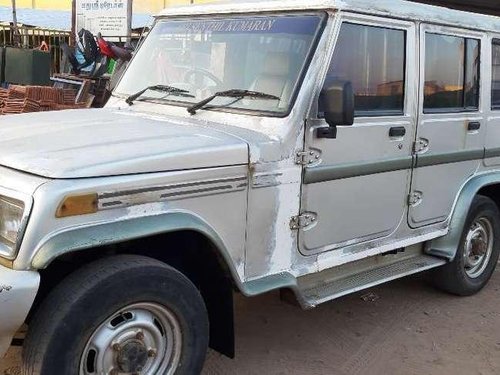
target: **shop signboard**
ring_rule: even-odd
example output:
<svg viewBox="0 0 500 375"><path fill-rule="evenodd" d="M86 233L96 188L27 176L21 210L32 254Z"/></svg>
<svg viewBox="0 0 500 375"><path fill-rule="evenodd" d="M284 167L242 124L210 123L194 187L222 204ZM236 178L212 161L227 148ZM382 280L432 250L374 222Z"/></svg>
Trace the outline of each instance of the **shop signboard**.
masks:
<svg viewBox="0 0 500 375"><path fill-rule="evenodd" d="M76 0L76 32L83 28L87 29L95 35L99 32L109 40L117 40L121 37L125 37L130 35L131 24L132 4L132 0Z"/></svg>

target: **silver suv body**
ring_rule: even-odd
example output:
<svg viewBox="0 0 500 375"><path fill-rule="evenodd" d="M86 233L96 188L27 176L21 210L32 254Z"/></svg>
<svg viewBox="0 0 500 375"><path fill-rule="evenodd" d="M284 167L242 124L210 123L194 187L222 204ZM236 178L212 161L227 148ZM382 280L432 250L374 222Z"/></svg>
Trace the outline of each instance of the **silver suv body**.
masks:
<svg viewBox="0 0 500 375"><path fill-rule="evenodd" d="M218 285L225 290L221 298L231 298L230 284L247 297L277 289L292 290L300 304L306 308L386 281L434 268L439 272L460 259L466 280L484 285L494 268L490 263L497 258L496 223L477 202L478 196L499 203L500 163L500 21L495 18L399 1L337 1L237 2L170 9L159 15L105 109L68 111L3 117L0 121L0 323L0 353L5 352L16 330L65 276L94 260L126 253L156 258L183 272L203 294L210 315ZM183 250L194 236L210 251L203 250L203 261L216 260L209 270L190 266L194 258L184 259ZM224 323L210 320L212 337L222 330L231 332L231 319ZM203 283L221 273L225 278L207 292ZM211 345L230 355L232 343L222 340ZM146 360L132 369L151 368L143 373L162 373ZM127 369L110 362L95 369ZM468 294L476 289L454 290L448 285L445 289L460 294ZM220 306L212 310L230 317L231 312ZM152 88L131 101L130 96L148 87ZM144 251L153 244L161 250Z"/></svg>

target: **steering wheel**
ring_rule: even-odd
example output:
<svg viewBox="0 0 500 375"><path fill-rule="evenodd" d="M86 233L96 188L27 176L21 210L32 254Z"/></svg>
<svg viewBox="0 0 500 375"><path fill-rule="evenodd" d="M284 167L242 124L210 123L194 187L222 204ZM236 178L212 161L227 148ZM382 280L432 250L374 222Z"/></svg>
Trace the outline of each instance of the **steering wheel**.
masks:
<svg viewBox="0 0 500 375"><path fill-rule="evenodd" d="M219 78L210 72L199 68L194 68L187 71L184 75L184 82L190 82L191 79L194 79L194 83L191 83L192 86L196 87L203 87L202 83L204 78L207 78L214 83L216 87L223 87L223 82Z"/></svg>

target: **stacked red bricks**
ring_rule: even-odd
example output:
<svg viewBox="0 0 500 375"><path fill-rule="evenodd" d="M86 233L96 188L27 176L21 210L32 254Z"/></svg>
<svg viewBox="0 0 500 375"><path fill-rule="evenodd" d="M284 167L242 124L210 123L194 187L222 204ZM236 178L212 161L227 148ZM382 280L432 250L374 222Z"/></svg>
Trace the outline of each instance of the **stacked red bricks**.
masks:
<svg viewBox="0 0 500 375"><path fill-rule="evenodd" d="M60 110L78 108L84 108L86 104L80 103L75 103L77 92L72 89L65 89L41 86L22 86L12 85L7 89L0 88L0 115L16 114L34 112Z"/></svg>

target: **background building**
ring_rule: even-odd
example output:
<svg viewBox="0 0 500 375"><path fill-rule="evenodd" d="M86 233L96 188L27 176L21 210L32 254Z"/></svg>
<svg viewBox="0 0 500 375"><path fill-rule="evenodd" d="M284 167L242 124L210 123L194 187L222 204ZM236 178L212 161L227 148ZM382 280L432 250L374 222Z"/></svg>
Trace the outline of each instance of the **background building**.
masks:
<svg viewBox="0 0 500 375"><path fill-rule="evenodd" d="M468 0L412 0L432 4L448 6L474 11L500 15L500 5L498 1L494 0L476 0L472 1ZM214 1L212 0L134 0L134 10L143 13L154 13L164 8L175 5L189 4L191 1L196 3ZM71 0L16 0L17 4L19 8L32 8L43 9L66 10L70 10L71 6ZM11 0L0 0L0 6L11 6Z"/></svg>
<svg viewBox="0 0 500 375"><path fill-rule="evenodd" d="M193 3L200 3L214 1L212 0L140 0L133 0L133 4L134 12L153 14L167 7L175 5L181 5ZM51 10L64 10L68 11L71 10L71 0L16 0L16 4L18 8L50 9ZM0 6L11 6L11 0L0 0Z"/></svg>

